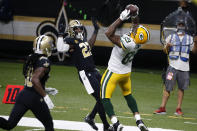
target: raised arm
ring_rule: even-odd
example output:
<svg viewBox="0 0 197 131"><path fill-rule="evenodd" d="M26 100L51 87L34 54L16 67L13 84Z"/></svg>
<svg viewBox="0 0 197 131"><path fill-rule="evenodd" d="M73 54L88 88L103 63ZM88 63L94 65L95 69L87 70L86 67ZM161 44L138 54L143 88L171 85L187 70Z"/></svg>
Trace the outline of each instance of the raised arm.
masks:
<svg viewBox="0 0 197 131"><path fill-rule="evenodd" d="M125 20L129 19L130 17L130 10L126 9L125 10L121 12L120 16L117 20L116 18L116 21L111 24L106 31L105 34L112 43L120 47L121 47L120 38L120 36L119 35L115 35L115 32L118 26Z"/></svg>
<svg viewBox="0 0 197 131"><path fill-rule="evenodd" d="M95 17L92 17L92 23L94 27L94 31L91 37L88 41L89 44L91 48L94 46L97 36L99 29L100 28Z"/></svg>
<svg viewBox="0 0 197 131"><path fill-rule="evenodd" d="M70 45L65 43L63 39L63 35L59 35L57 41L57 45L56 43L57 47L57 51L63 53L64 52L68 52L71 47Z"/></svg>
<svg viewBox="0 0 197 131"><path fill-rule="evenodd" d="M120 36L119 35L115 35L115 32L117 28L122 22L122 21L119 17L115 22L110 25L106 31L105 34L112 43L120 47L121 47L120 40Z"/></svg>

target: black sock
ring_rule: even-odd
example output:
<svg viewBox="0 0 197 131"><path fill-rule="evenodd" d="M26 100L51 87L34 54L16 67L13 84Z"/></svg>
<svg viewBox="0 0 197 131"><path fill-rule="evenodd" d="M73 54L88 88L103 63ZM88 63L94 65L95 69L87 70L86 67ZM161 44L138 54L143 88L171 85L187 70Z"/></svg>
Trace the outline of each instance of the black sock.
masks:
<svg viewBox="0 0 197 131"><path fill-rule="evenodd" d="M94 119L96 114L98 111L97 107L97 103L96 103L92 111L89 115L90 120L91 119Z"/></svg>
<svg viewBox="0 0 197 131"><path fill-rule="evenodd" d="M98 100L97 103L97 107L99 115L104 125L104 127L105 129L109 127L110 126L107 120L105 111L102 103L101 100Z"/></svg>

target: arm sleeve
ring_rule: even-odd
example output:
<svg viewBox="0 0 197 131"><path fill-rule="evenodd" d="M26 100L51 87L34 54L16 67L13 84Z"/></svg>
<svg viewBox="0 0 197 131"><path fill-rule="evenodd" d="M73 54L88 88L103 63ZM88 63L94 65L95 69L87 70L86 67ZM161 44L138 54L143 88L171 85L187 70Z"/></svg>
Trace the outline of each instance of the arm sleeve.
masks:
<svg viewBox="0 0 197 131"><path fill-rule="evenodd" d="M58 52L64 53L62 52L68 52L69 48L70 48L69 44L65 43L64 42L62 35L61 37L58 37L57 42L57 48Z"/></svg>

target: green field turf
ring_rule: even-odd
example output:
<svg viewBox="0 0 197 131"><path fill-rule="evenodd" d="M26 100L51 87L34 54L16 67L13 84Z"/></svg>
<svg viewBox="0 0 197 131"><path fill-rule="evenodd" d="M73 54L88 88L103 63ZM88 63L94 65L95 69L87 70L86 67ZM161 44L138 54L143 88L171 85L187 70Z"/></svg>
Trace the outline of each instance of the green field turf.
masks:
<svg viewBox="0 0 197 131"><path fill-rule="evenodd" d="M184 113L184 117L175 117L174 114L176 106L177 98L177 88L173 93L167 105L167 115L154 115L153 111L158 108L161 102L162 90L161 71L156 70L140 69L134 69L134 71L132 74L132 89L134 97L136 98L141 116L148 127L155 128L160 128L181 130L188 131L197 131L197 74L191 74L191 85L189 90L185 91L185 94L182 109ZM51 111L54 120L59 120L82 121L86 115L93 107L95 100L90 96L86 93L85 89L80 82L75 68L71 66L62 66L52 65L51 70L50 77L47 84L47 87L52 87L58 89L59 93L55 96L50 96L56 107ZM13 85L23 85L24 81L24 78L22 74L22 63L0 62L0 100L2 101L5 90L6 85L10 84ZM135 126L135 120L133 119L129 109L126 104L126 102L122 96L119 88L116 88L112 98L112 102L114 106L116 113L119 118L120 122L125 125ZM10 112L13 106L12 104L4 104L0 103L0 115L9 115ZM16 127L11 131L22 131L34 128L28 127ZM26 117L34 117L30 111L25 114ZM105 67L99 67L101 74L105 71ZM101 123L101 122L98 116L96 118L96 122Z"/></svg>

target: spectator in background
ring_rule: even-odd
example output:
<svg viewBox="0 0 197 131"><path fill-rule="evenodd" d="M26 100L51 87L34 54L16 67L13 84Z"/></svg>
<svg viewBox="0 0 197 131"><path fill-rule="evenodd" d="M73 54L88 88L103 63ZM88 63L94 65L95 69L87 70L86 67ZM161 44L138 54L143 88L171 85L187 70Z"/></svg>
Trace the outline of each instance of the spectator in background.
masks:
<svg viewBox="0 0 197 131"><path fill-rule="evenodd" d="M178 98L177 105L175 113L175 115L183 115L183 113L181 107L183 99L184 94L184 90L188 89L190 83L190 79L189 70L190 70L189 65L189 54L191 50L193 53L197 53L197 38L187 34L186 31L186 22L184 18L181 18L177 20L176 24L177 32L169 35L166 39L165 42L164 49L163 49L166 54L168 54L169 60L169 65L166 72L165 79L165 83L164 81L165 87L165 88L163 92L162 104L161 102L160 108L154 111L154 114L166 114L166 105L168 100L170 96L170 92L173 91L174 87L177 81L178 87Z"/></svg>
<svg viewBox="0 0 197 131"><path fill-rule="evenodd" d="M48 58L51 54L52 48L52 42L53 42L52 38L48 36L43 35L38 37L34 40L34 54L29 55L26 60L24 66L23 70L23 74L25 77L25 83L24 88L19 94L16 98L16 102L13 108L8 120L4 119L5 118L0 117L0 128L7 129L5 130L10 130L14 128L23 116L28 110L31 110L36 117L44 126L46 131L54 131L52 118L49 109L51 109L55 106L45 91L45 84L48 78L49 78L50 66L50 62Z"/></svg>

